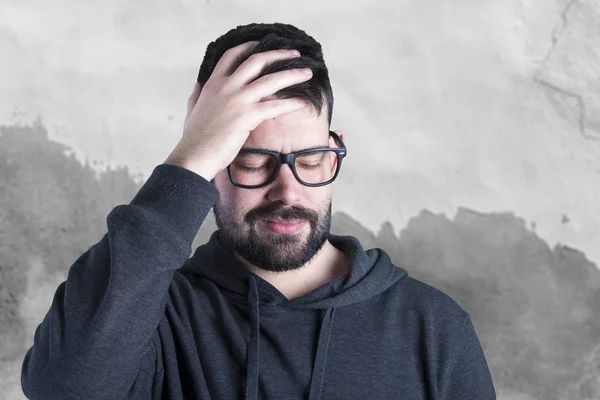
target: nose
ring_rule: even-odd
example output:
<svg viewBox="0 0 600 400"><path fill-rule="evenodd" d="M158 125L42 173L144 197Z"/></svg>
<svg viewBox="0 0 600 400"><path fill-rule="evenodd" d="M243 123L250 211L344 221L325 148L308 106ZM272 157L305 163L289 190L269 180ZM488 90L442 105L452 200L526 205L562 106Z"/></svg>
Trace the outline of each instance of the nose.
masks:
<svg viewBox="0 0 600 400"><path fill-rule="evenodd" d="M269 190L268 191L267 196L270 201L281 201L285 203L292 204L298 202L303 186L295 177L289 165L283 164L280 169L278 174L274 181L268 186Z"/></svg>

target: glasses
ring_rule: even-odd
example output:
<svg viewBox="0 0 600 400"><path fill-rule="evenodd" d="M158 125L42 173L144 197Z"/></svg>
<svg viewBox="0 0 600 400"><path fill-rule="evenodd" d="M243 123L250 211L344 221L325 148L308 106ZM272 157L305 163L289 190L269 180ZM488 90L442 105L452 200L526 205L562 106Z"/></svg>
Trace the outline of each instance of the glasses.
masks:
<svg viewBox="0 0 600 400"><path fill-rule="evenodd" d="M227 168L228 173L231 183L236 186L249 189L259 188L268 185L275 180L283 163L289 165L295 177L301 184L311 187L317 187L329 184L335 180L339 172L343 158L347 155L347 150L341 138L334 131L329 131L329 135L333 137L339 148L320 147L308 149L286 154L260 149L244 149L240 151L234 160Z"/></svg>

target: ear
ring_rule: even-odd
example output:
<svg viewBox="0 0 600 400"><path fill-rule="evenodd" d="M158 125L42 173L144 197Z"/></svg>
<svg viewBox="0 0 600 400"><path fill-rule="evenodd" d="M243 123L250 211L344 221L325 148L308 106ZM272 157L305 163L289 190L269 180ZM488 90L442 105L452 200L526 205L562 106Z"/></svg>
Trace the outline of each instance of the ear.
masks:
<svg viewBox="0 0 600 400"><path fill-rule="evenodd" d="M336 130L332 131L339 135L340 137L340 139L344 142L345 142L343 134L341 130Z"/></svg>
<svg viewBox="0 0 600 400"><path fill-rule="evenodd" d="M332 131L334 132L339 136L342 141L344 141L344 139L343 134L341 130L336 130ZM332 143L331 147L335 148L339 146L338 145L334 140L333 137L330 136L331 143ZM339 160L338 161L336 157L336 161L332 166L332 174L337 167Z"/></svg>

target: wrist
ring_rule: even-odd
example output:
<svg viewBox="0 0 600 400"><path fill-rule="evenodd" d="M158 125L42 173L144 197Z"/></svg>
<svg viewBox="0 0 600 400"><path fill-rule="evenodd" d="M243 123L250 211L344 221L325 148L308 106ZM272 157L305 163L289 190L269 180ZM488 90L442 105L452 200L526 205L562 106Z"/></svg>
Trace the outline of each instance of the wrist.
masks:
<svg viewBox="0 0 600 400"><path fill-rule="evenodd" d="M171 154L162 164L167 164L176 165L180 167L191 171L202 177L208 181L211 181L216 175L218 171L216 172L209 166L198 163L193 163L187 160L180 158L175 155Z"/></svg>

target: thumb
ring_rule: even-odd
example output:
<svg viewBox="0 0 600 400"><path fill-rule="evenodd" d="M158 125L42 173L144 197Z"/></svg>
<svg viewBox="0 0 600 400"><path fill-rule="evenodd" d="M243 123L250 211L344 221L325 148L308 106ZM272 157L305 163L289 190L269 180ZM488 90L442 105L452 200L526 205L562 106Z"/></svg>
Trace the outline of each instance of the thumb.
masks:
<svg viewBox="0 0 600 400"><path fill-rule="evenodd" d="M201 92L202 87L202 83L196 82L193 88L193 90L189 98L188 97L187 108L187 113L186 118L188 117L191 112L198 99Z"/></svg>

